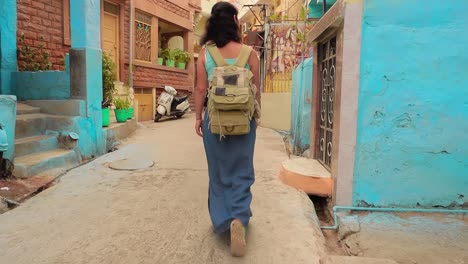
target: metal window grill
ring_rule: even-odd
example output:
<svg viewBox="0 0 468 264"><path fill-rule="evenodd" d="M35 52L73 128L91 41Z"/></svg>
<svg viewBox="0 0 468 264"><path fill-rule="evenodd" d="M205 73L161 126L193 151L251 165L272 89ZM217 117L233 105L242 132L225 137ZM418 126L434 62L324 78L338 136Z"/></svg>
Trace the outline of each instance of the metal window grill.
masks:
<svg viewBox="0 0 468 264"><path fill-rule="evenodd" d="M320 84L318 126L319 124L318 135L318 144L316 150L316 156L319 162L320 162L329 170L331 169L332 157L334 117L333 111L335 95L336 63L336 37L332 37L332 38L324 42L319 45L318 55L320 64L320 69L321 77Z"/></svg>
<svg viewBox="0 0 468 264"><path fill-rule="evenodd" d="M152 37L151 36L152 18L151 16L141 12L135 12L135 59L139 60L151 62L151 41Z"/></svg>

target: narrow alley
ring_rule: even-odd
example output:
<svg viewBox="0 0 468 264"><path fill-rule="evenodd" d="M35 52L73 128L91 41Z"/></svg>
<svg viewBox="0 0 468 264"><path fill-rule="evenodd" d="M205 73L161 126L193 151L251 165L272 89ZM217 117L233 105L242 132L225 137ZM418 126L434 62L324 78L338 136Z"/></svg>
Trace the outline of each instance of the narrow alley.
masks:
<svg viewBox="0 0 468 264"><path fill-rule="evenodd" d="M175 263L214 264L468 264L468 144L468 79L468 1L410 0L54 0L0 0L0 264L171 264ZM221 144L217 139L224 136L231 137Z"/></svg>
<svg viewBox="0 0 468 264"><path fill-rule="evenodd" d="M286 157L283 142L279 134L269 129L259 128L256 149L256 182L253 189L253 216L248 236L248 255L241 259L233 259L229 253L228 238L220 238L212 232L207 207L207 167L201 138L197 137L192 128L194 121L193 115L186 118L158 123L144 122L135 135L127 140L117 151L104 156L63 176L58 184L26 202L19 207L1 215L0 236L0 263L30 264L51 263L318 263L324 252L323 238L318 225L311 219L315 214L313 207L305 194L282 184L278 178L278 166ZM107 167L108 163L122 159L151 159L157 164L151 168L132 172L111 170Z"/></svg>

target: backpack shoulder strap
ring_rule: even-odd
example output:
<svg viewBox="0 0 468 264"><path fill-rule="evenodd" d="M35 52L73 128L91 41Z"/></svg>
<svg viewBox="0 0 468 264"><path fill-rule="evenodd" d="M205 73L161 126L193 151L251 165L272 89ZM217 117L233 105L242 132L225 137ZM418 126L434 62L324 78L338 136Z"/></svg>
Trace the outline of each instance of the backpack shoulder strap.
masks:
<svg viewBox="0 0 468 264"><path fill-rule="evenodd" d="M224 58L217 47L214 45L207 45L207 47L206 47L208 51L212 57L217 66L220 67L227 66L228 64L226 63Z"/></svg>
<svg viewBox="0 0 468 264"><path fill-rule="evenodd" d="M248 62L251 52L252 51L250 47L246 45L242 45L242 47L239 56L236 61L235 65L238 67L244 68L245 66Z"/></svg>

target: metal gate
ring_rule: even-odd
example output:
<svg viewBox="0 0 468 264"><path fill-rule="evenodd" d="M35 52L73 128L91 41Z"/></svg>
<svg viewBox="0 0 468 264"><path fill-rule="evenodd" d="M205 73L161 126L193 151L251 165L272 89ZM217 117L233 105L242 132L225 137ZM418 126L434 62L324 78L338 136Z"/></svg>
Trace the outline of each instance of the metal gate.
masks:
<svg viewBox="0 0 468 264"><path fill-rule="evenodd" d="M332 145L334 121L334 116L333 109L335 96L336 58L336 36L328 40L319 44L318 54L320 65L319 67L321 75L320 90L318 106L319 106L318 126L316 154L317 160L321 162L329 171L331 167L332 157Z"/></svg>

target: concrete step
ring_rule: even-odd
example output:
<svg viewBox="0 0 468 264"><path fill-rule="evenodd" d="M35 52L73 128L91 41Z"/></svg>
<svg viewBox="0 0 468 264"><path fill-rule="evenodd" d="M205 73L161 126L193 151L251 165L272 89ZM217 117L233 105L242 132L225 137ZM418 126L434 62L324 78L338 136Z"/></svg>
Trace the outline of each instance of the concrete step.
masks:
<svg viewBox="0 0 468 264"><path fill-rule="evenodd" d="M16 139L15 142L15 157L18 157L45 151L56 149L58 146L57 135L37 135L39 136L34 136Z"/></svg>
<svg viewBox="0 0 468 264"><path fill-rule="evenodd" d="M106 134L107 141L107 147L106 145L107 151L108 151L112 150L118 142L128 137L137 130L138 123L135 117L131 119L124 123L111 123L108 128L107 126L104 130Z"/></svg>
<svg viewBox="0 0 468 264"><path fill-rule="evenodd" d="M320 260L320 264L397 264L397 262L393 260L388 259L372 258L361 257L347 256L330 256L323 258Z"/></svg>
<svg viewBox="0 0 468 264"><path fill-rule="evenodd" d="M35 107L40 108L42 113L53 114L57 115L70 116L79 116L86 117L86 105L84 100L30 100L24 102L31 106Z"/></svg>
<svg viewBox="0 0 468 264"><path fill-rule="evenodd" d="M16 158L14 162L15 168L14 167L13 175L17 177L22 178L30 177L49 170L59 168L70 168L76 165L80 164L81 160L77 152L73 150L54 149L48 151L31 154L23 156Z"/></svg>
<svg viewBox="0 0 468 264"><path fill-rule="evenodd" d="M17 103L17 115L30 114L36 113L40 113L40 109L41 108L32 106L22 103Z"/></svg>
<svg viewBox="0 0 468 264"><path fill-rule="evenodd" d="M73 119L78 117L68 116L63 116L55 115L40 113L35 113L31 114L27 114L17 115L16 126L15 134L16 138L22 138L41 135L45 133L47 130L58 131L67 131L69 127L73 126Z"/></svg>
<svg viewBox="0 0 468 264"><path fill-rule="evenodd" d="M330 197L332 193L332 187L333 181L330 172L323 167L317 160L293 156L291 158L283 162L279 177L283 183L303 191L310 195L314 195L326 197Z"/></svg>

